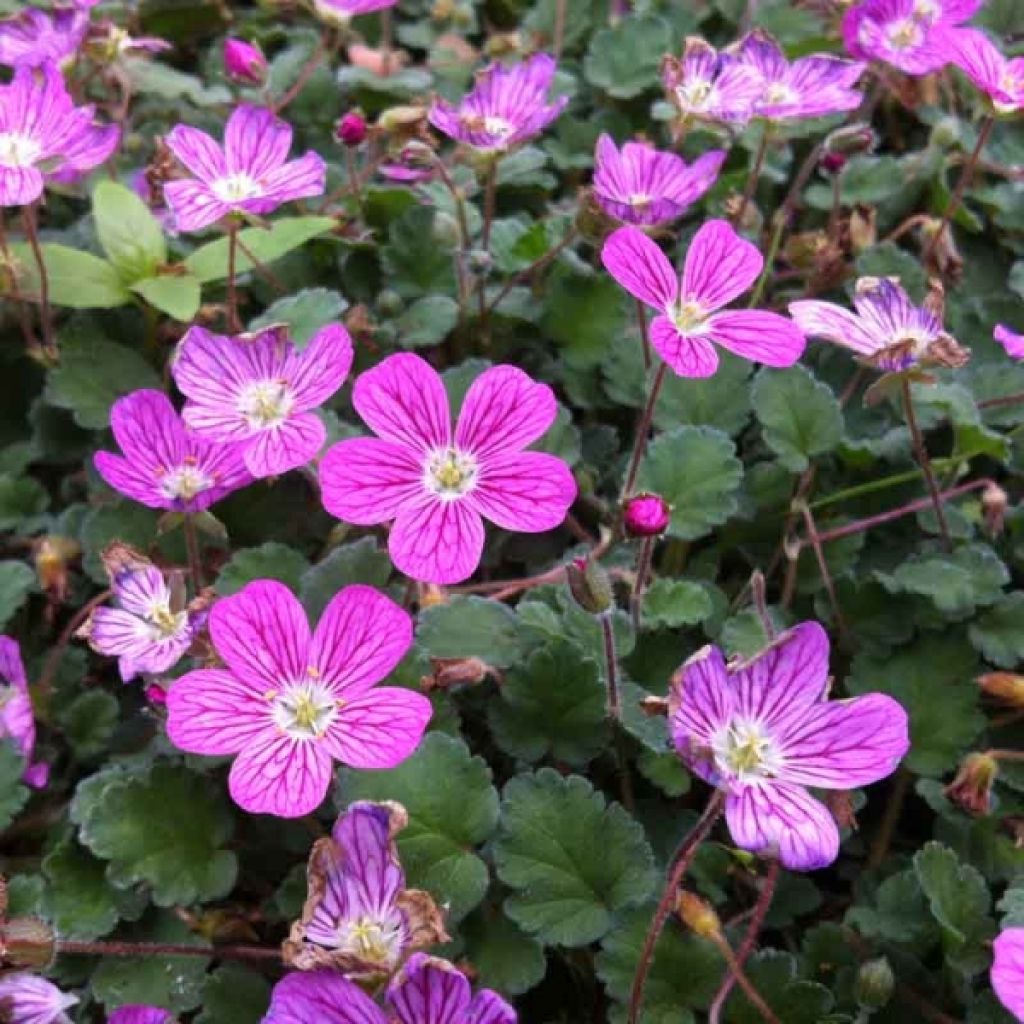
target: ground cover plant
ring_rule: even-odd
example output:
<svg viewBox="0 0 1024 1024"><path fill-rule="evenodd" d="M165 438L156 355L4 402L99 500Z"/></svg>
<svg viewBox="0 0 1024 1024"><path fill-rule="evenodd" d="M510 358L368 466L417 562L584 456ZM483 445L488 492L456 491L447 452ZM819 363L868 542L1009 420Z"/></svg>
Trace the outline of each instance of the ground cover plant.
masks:
<svg viewBox="0 0 1024 1024"><path fill-rule="evenodd" d="M1024 414L1024 21L1019 0L434 0L290 0L231 5L217 0L0 0L0 968L0 1022L142 1024L585 1024L1024 1021L1024 550L1020 435Z"/></svg>

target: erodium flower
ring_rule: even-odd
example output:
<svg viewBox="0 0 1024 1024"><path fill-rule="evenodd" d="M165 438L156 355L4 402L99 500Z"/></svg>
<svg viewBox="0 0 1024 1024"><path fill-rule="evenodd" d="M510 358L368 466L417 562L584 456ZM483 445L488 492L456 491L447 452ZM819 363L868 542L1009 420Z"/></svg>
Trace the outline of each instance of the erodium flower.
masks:
<svg viewBox="0 0 1024 1024"><path fill-rule="evenodd" d="M49 766L42 762L32 763L36 739L36 728L27 677L17 641L8 636L0 636L0 740L11 740L25 760L24 779L31 786L38 788L45 786L49 776Z"/></svg>
<svg viewBox="0 0 1024 1024"><path fill-rule="evenodd" d="M296 160L288 160L293 138L292 128L268 109L241 104L231 114L226 125L223 148L207 134L184 124L176 125L166 139L167 146L194 177L164 184L164 195L175 216L179 231L198 231L231 214L265 215L287 201L321 195L325 189L326 166L322 158L311 150Z"/></svg>
<svg viewBox="0 0 1024 1024"><path fill-rule="evenodd" d="M116 126L95 124L92 105L76 108L66 88L62 74L53 64L39 69L19 67L9 85L0 85L0 206L23 206L36 201L41 195L46 181L73 176L91 169L106 160L117 146L120 132Z"/></svg>
<svg viewBox="0 0 1024 1024"><path fill-rule="evenodd" d="M385 1012L356 984L336 972L322 971L289 974L275 986L270 1007L263 1024L358 1024L516 1024L517 1017L513 1008L495 992L484 989L473 996L467 978L447 961L417 953L412 955L387 988Z"/></svg>
<svg viewBox="0 0 1024 1024"><path fill-rule="evenodd" d="M138 675L164 672L172 668L186 654L206 620L205 601L200 600L186 607L184 582L180 572L172 573L170 580L148 560L124 544L114 543L103 554L103 562L110 580L115 607L100 606L94 610L76 635L84 639L99 653L119 659L119 670L123 682L129 682Z"/></svg>
<svg viewBox="0 0 1024 1024"><path fill-rule="evenodd" d="M743 38L734 52L741 64L754 68L762 79L762 88L753 108L753 115L772 121L813 118L857 109L863 99L862 94L853 87L866 69L866 64L826 55L812 55L789 62L774 37L758 28Z"/></svg>
<svg viewBox="0 0 1024 1024"><path fill-rule="evenodd" d="M469 388L453 432L446 390L438 373L420 357L410 353L391 356L357 379L353 391L354 408L378 437L344 440L329 449L319 464L323 503L329 512L350 524L371 525L394 520L389 537L389 552L396 567L414 579L435 584L452 584L468 578L479 564L484 544L483 518L511 531L532 533L550 530L561 524L577 493L569 467L556 456L522 450L542 436L557 416L557 404L551 389L512 366L495 366L483 372Z"/></svg>
<svg viewBox="0 0 1024 1024"><path fill-rule="evenodd" d="M1003 930L993 942L994 960L991 970L991 983L1000 1002L1020 1021L1024 1021L1024 927L1011 927Z"/></svg>
<svg viewBox="0 0 1024 1024"><path fill-rule="evenodd" d="M742 849L777 858L791 870L811 870L832 864L839 852L839 829L829 811L805 787L848 790L872 783L892 773L909 747L907 714L898 702L884 694L871 694L849 700L829 701L829 643L823 627L809 621L792 628L752 660L727 665L719 648L705 647L686 662L670 696L670 730L676 748L691 770L726 794L726 820L734 842Z"/></svg>
<svg viewBox="0 0 1024 1024"><path fill-rule="evenodd" d="M919 307L914 305L896 279L865 277L857 280L854 301L856 313L832 303L815 300L801 300L789 304L789 313L808 337L820 337L853 351L867 364L887 372L897 372L919 365L962 366L970 355L945 331L937 310L938 299Z"/></svg>
<svg viewBox="0 0 1024 1024"><path fill-rule="evenodd" d="M562 111L568 102L568 96L563 96L548 104L547 97L556 69L556 61L548 54L537 54L509 68L495 62L477 74L473 90L455 107L443 99L434 98L428 117L433 126L454 140L484 151L503 151L530 140L541 133Z"/></svg>
<svg viewBox="0 0 1024 1024"><path fill-rule="evenodd" d="M409 615L381 593L367 586L348 586L334 596L312 632L300 602L283 584L262 579L215 603L209 616L210 639L227 668L192 671L174 682L167 695L168 736L181 750L208 755L237 755L228 777L231 796L246 811L296 818L316 810L326 794L335 760L356 768L378 770L397 766L416 750L431 714L431 704L424 696L406 689L375 686L394 669L412 642L412 624Z"/></svg>
<svg viewBox="0 0 1024 1024"><path fill-rule="evenodd" d="M975 86L988 98L996 115L1014 114L1024 109L1024 57L1006 58L984 32L974 29L962 29L951 34L952 62L962 69Z"/></svg>
<svg viewBox="0 0 1024 1024"><path fill-rule="evenodd" d="M753 109L763 90L761 77L755 68L741 63L734 55L717 53L714 47L699 37L687 37L682 57L666 56L661 67L662 81L670 100L677 108L684 122L692 120L730 125L741 125L753 117Z"/></svg>
<svg viewBox="0 0 1024 1024"><path fill-rule="evenodd" d="M16 67L41 67L49 63L60 66L73 58L84 41L89 24L89 16L86 12L72 9L55 11L51 13L35 8L28 8L13 16L0 21L0 64Z"/></svg>
<svg viewBox="0 0 1024 1024"><path fill-rule="evenodd" d="M244 463L241 445L212 443L187 430L167 396L161 392L143 389L117 400L111 410L111 428L123 455L100 451L93 456L96 469L107 483L122 494L149 507L189 513L202 511L233 491L250 483L252 478Z"/></svg>
<svg viewBox="0 0 1024 1024"><path fill-rule="evenodd" d="M107 1024L173 1024L174 1019L171 1013L165 1009L146 1005L125 1005L111 1012L107 1017Z"/></svg>
<svg viewBox="0 0 1024 1024"><path fill-rule="evenodd" d="M748 359L776 367L790 366L798 360L805 346L803 334L788 318L762 310L722 310L728 304L753 285L763 268L763 259L756 246L740 237L726 221L707 221L696 233L687 252L681 280L660 247L636 227L619 228L604 242L601 257L606 270L632 295L658 312L649 328L650 343L675 373L688 377L711 377L719 365L715 344Z"/></svg>
<svg viewBox="0 0 1024 1024"><path fill-rule="evenodd" d="M300 919L294 923L284 946L285 963L302 970L333 968L349 975L391 974L409 950L449 941L439 911L428 892L405 889L405 876L398 859L394 838L409 822L403 807L393 803L355 802L337 820L330 836L316 841L312 849L307 870L308 894Z"/></svg>
<svg viewBox="0 0 1024 1024"><path fill-rule="evenodd" d="M222 61L226 76L235 82L256 87L262 86L266 80L268 72L267 60L259 46L238 38L229 37L224 40L222 52Z"/></svg>
<svg viewBox="0 0 1024 1024"><path fill-rule="evenodd" d="M240 444L247 469L257 478L279 475L314 460L326 440L326 427L314 411L342 385L353 360L352 342L345 328L336 324L323 327L300 353L289 337L287 327L274 326L251 335L219 336L199 327L192 327L183 338L171 369L176 383L187 399L181 415L184 423L195 434L210 441Z"/></svg>
<svg viewBox="0 0 1024 1024"><path fill-rule="evenodd" d="M714 150L704 154L689 165L675 153L660 151L645 142L626 142L619 151L609 135L601 134L596 147L593 193L598 205L610 216L624 223L646 226L658 225L676 219L711 187L726 156L723 150Z"/></svg>
<svg viewBox="0 0 1024 1024"><path fill-rule="evenodd" d="M28 973L16 973L0 978L0 1019L7 1024L70 1024L70 1019L65 1011L78 1002L77 997L64 993L48 980Z"/></svg>
<svg viewBox="0 0 1024 1024"><path fill-rule="evenodd" d="M1024 359L1024 334L1017 334L1004 325L1000 324L994 328L993 335L994 339L1002 345L1009 356L1016 359Z"/></svg>

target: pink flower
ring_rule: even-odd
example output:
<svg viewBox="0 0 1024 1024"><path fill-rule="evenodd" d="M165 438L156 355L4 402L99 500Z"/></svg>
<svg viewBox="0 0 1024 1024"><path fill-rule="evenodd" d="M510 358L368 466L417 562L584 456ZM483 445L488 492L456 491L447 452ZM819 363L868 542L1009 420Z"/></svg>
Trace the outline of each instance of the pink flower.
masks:
<svg viewBox="0 0 1024 1024"><path fill-rule="evenodd" d="M593 191L598 205L610 216L629 224L648 226L664 223L680 216L711 187L726 156L723 150L714 150L704 154L690 165L673 153L659 151L647 143L627 142L619 152L610 136L602 134L597 142Z"/></svg>
<svg viewBox="0 0 1024 1024"><path fill-rule="evenodd" d="M1016 359L1024 359L1024 334L1017 334L1004 325L1000 324L995 327L993 333L994 339L1002 345L1009 356Z"/></svg>
<svg viewBox="0 0 1024 1024"><path fill-rule="evenodd" d="M962 69L975 86L987 96L995 113L1003 115L1015 113L1024 109L1024 57L1007 59L982 31L967 28L951 33L952 62Z"/></svg>
<svg viewBox="0 0 1024 1024"><path fill-rule="evenodd" d="M223 64L226 76L236 82L253 86L262 86L266 80L268 69L267 61L258 45L252 44L240 39L230 37L225 39L222 54Z"/></svg>
<svg viewBox="0 0 1024 1024"><path fill-rule="evenodd" d="M187 431L166 395L161 392L143 389L132 393L116 401L111 411L111 428L124 456L102 451L94 454L94 463L99 473L110 486L124 495L147 506L189 513L202 511L231 492L250 483L252 478L245 466L241 445L211 443Z"/></svg>
<svg viewBox="0 0 1024 1024"><path fill-rule="evenodd" d="M681 280L660 248L641 231L632 227L619 228L604 242L601 259L607 271L632 295L658 312L649 329L650 343L676 374L688 377L710 377L719 365L714 343L747 359L775 367L790 366L800 358L805 344L802 333L790 320L777 314L758 310L719 311L754 284L762 269L763 258L755 246L738 235L726 221L714 220L706 222L696 233L687 252Z"/></svg>
<svg viewBox="0 0 1024 1024"><path fill-rule="evenodd" d="M188 400L181 415L186 426L200 438L219 443L238 443L248 471L256 478L275 476L312 461L326 440L326 428L314 411L341 387L354 358L351 339L342 325L329 325L318 332L302 352L297 351L285 328L273 327L253 335L219 336L197 326L190 329L183 339L171 370L177 385Z"/></svg>
<svg viewBox="0 0 1024 1024"><path fill-rule="evenodd" d="M0 1019L11 1024L70 1024L70 1019L65 1011L79 1001L76 996L66 994L46 979L27 973L16 973L0 978Z"/></svg>
<svg viewBox="0 0 1024 1024"><path fill-rule="evenodd" d="M325 187L326 165L320 156L311 151L296 160L288 161L293 135L291 127L267 109L240 104L232 113L227 122L223 148L206 133L183 124L176 125L165 141L175 156L196 177L168 182L164 187L165 198L175 215L178 231L198 231L230 214L265 215L287 201L321 195Z"/></svg>
<svg viewBox="0 0 1024 1024"><path fill-rule="evenodd" d="M50 63L60 65L74 57L84 40L89 24L89 14L75 10L56 10L51 15L39 9L30 7L11 17L0 21L0 64L16 67L42 67Z"/></svg>
<svg viewBox="0 0 1024 1024"><path fill-rule="evenodd" d="M765 31L758 29L744 37L735 52L741 63L755 69L762 78L762 91L753 108L754 115L773 121L818 117L856 109L862 101L862 94L853 88L867 66L863 63L850 61L827 55L811 55L789 63L775 39Z"/></svg>
<svg viewBox="0 0 1024 1024"><path fill-rule="evenodd" d="M39 71L26 67L18 67L9 86L0 85L0 206L23 206L36 201L42 194L45 181L77 174L91 169L107 159L117 146L120 130L114 125L102 126L95 123L92 105L76 108L66 88L62 74L54 65L48 64Z"/></svg>
<svg viewBox="0 0 1024 1024"><path fill-rule="evenodd" d="M335 127L335 137L339 142L348 147L358 147L366 139L367 131L367 124L365 118L357 111L349 111L340 118Z"/></svg>
<svg viewBox="0 0 1024 1024"><path fill-rule="evenodd" d="M623 525L628 535L636 537L647 537L658 536L666 530L671 520L671 507L660 495L649 493L642 493L629 498L624 508Z"/></svg>
<svg viewBox="0 0 1024 1024"><path fill-rule="evenodd" d="M848 700L828 702L829 646L826 633L816 622L805 622L790 630L752 660L727 665L719 649L707 646L687 660L670 696L670 729L677 751L692 771L726 793L726 820L735 845L754 853L777 857L790 870L812 870L830 865L839 853L838 827L826 807L808 793L806 787L847 790L867 785L892 773L909 747L907 713L896 700L879 693Z"/></svg>
<svg viewBox="0 0 1024 1024"><path fill-rule="evenodd" d="M329 24L344 27L348 25L353 17L377 11L395 6L399 0L313 0L313 7L315 15Z"/></svg>
<svg viewBox="0 0 1024 1024"><path fill-rule="evenodd" d="M454 140L484 151L503 151L536 137L559 115L568 103L568 96L563 96L548 104L547 97L556 69L555 59L546 54L536 54L522 63L509 67L494 63L477 74L474 89L455 107L443 99L435 99L427 116L433 126Z"/></svg>
<svg viewBox="0 0 1024 1024"><path fill-rule="evenodd" d="M422 359L414 354L396 354L358 378L353 391L355 409L378 437L342 441L327 451L319 467L322 495L326 509L343 521L367 526L393 520L388 547L394 565L413 579L440 584L454 583L470 577L480 562L484 541L484 517L506 529L528 533L548 531L562 523L577 491L569 466L555 456L522 450L543 435L557 415L557 404L552 391L513 366L497 366L484 371L469 388L453 433L447 396L440 375Z"/></svg>
<svg viewBox="0 0 1024 1024"><path fill-rule="evenodd" d="M991 970L991 984L1002 1005L1020 1021L1024 1021L1024 927L1011 927L1003 930L993 942L994 960Z"/></svg>
<svg viewBox="0 0 1024 1024"><path fill-rule="evenodd" d="M762 78L756 69L741 62L733 55L717 53L714 47L699 37L687 37L682 58L665 57L662 64L662 81L670 99L677 108L684 121L693 120L731 125L745 123L753 116L754 106L761 96L763 89Z"/></svg>
<svg viewBox="0 0 1024 1024"><path fill-rule="evenodd" d="M296 818L316 810L328 791L334 760L358 769L379 770L397 766L416 750L431 715L431 704L424 696L406 689L374 686L391 672L412 644L412 621L406 612L370 586L348 586L334 596L312 634L303 607L283 584L262 579L215 603L208 622L213 646L227 668L194 670L173 683L167 695L168 736L181 750L213 756L236 755L229 777L230 796L246 811Z"/></svg>
<svg viewBox="0 0 1024 1024"><path fill-rule="evenodd" d="M27 677L17 641L8 636L0 636L0 741L11 740L25 760L23 776L26 783L35 788L41 788L46 785L49 775L49 766L42 762L32 763L31 759L34 751L36 739L36 728Z"/></svg>

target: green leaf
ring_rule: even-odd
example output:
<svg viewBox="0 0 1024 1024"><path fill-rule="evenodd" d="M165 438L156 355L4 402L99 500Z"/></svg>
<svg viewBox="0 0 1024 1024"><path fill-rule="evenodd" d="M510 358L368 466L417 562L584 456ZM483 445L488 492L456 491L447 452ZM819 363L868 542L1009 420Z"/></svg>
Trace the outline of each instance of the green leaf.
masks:
<svg viewBox="0 0 1024 1024"><path fill-rule="evenodd" d="M321 287L305 289L276 301L248 325L253 332L277 324L287 324L292 339L301 351L318 331L330 324L339 321L349 303L336 291Z"/></svg>
<svg viewBox="0 0 1024 1024"><path fill-rule="evenodd" d="M460 933L466 945L466 954L477 976L478 983L508 995L519 995L531 989L541 981L546 971L546 963L543 947L538 941L525 933L498 909L484 906L473 912L460 926Z"/></svg>
<svg viewBox="0 0 1024 1024"><path fill-rule="evenodd" d="M834 1001L832 994L825 986L798 978L796 960L789 953L767 948L756 953L748 961L746 971L751 982L765 1001L786 1024L819 1024L826 1019ZM743 992L738 990L727 1003L725 1018L728 1024L758 1024L764 1020L760 1012L751 1004Z"/></svg>
<svg viewBox="0 0 1024 1024"><path fill-rule="evenodd" d="M137 280L131 285L132 291L141 296L149 305L181 322L191 322L195 317L201 303L201 288L198 279L191 274L166 274Z"/></svg>
<svg viewBox="0 0 1024 1024"><path fill-rule="evenodd" d="M0 476L0 531L15 531L19 533L30 533L37 529L40 517L46 513L50 500L47 491L38 481L28 476L15 477L4 474Z"/></svg>
<svg viewBox="0 0 1024 1024"><path fill-rule="evenodd" d="M119 69L125 74L133 93L142 93L159 97L166 100L185 99L199 107L220 106L231 102L231 93L222 85L206 85L200 78L180 71L163 62L141 57L121 57L118 61Z"/></svg>
<svg viewBox="0 0 1024 1024"><path fill-rule="evenodd" d="M222 848L232 835L232 819L222 796L206 779L177 764L158 762L142 773L110 772L96 776L94 785L83 789L81 783L71 806L71 817L80 827L79 840L97 856L109 861L107 876L113 884L123 887L143 882L151 886L157 906L171 906L224 898L234 885L237 873L236 855Z"/></svg>
<svg viewBox="0 0 1024 1024"><path fill-rule="evenodd" d="M548 767L533 774L515 776L505 787L502 800L502 830L493 847L498 878L516 892L505 903L506 912L518 925L544 943L573 947L584 946L599 939L613 927L615 914L645 900L655 885L654 858L640 827L619 804L609 805L587 780L578 776L563 777Z"/></svg>
<svg viewBox="0 0 1024 1024"><path fill-rule="evenodd" d="M0 561L0 629L6 626L27 599L29 594L35 589L36 581L35 575L29 566L21 562L10 560Z"/></svg>
<svg viewBox="0 0 1024 1024"><path fill-rule="evenodd" d="M654 581L644 594L642 608L642 617L644 625L651 628L674 628L696 624L711 616L713 609L711 599L706 589L696 582L660 577Z"/></svg>
<svg viewBox="0 0 1024 1024"><path fill-rule="evenodd" d="M844 430L842 413L838 401L830 388L816 379L808 369L798 364L785 370L763 369L754 380L752 400L755 413L762 426L765 441L786 467L795 472L807 470L811 457L833 451L842 439Z"/></svg>
<svg viewBox="0 0 1024 1024"><path fill-rule="evenodd" d="M316 621L334 595L345 587L354 584L365 584L383 589L391 576L392 566L386 551L379 550L373 537L364 537L352 543L335 548L321 561L303 571L298 586L299 595L311 620Z"/></svg>
<svg viewBox="0 0 1024 1024"><path fill-rule="evenodd" d="M83 568L94 581L106 586L108 578L101 560L102 551L111 541L120 540L145 552L150 546L156 534L157 512L129 501L123 501L115 504L99 506L90 510L84 517L79 534L79 538L83 548Z"/></svg>
<svg viewBox="0 0 1024 1024"><path fill-rule="evenodd" d="M114 308L131 301L131 296L113 265L90 253L62 245L48 243L41 246L47 276L49 301L55 305L78 309ZM21 295L41 296L41 282L35 258L27 243L15 243L9 247L18 268L18 282Z"/></svg>
<svg viewBox="0 0 1024 1024"><path fill-rule="evenodd" d="M252 1024L263 1019L270 1001L270 986L265 978L255 971L237 964L225 964L206 976L202 992L202 1010L195 1020L195 1024Z"/></svg>
<svg viewBox="0 0 1024 1024"><path fill-rule="evenodd" d="M400 315L395 324L399 333L399 342L404 348L411 349L426 347L438 344L444 340L457 323L459 312L457 303L447 295L427 295L416 300Z"/></svg>
<svg viewBox="0 0 1024 1024"><path fill-rule="evenodd" d="M503 668L513 664L524 655L526 644L517 615L507 606L499 602L472 596L456 596L446 603L426 608L419 617L418 639L432 657L441 659L477 657L496 667Z"/></svg>
<svg viewBox="0 0 1024 1024"><path fill-rule="evenodd" d="M743 469L735 454L735 447L727 435L711 428L682 426L658 437L649 446L638 476L638 489L657 492L674 507L668 534L683 539L692 540L706 535L712 527L726 521L736 509L736 494L742 481Z"/></svg>
<svg viewBox="0 0 1024 1024"><path fill-rule="evenodd" d="M411 298L423 295L454 293L455 285L452 247L439 234L436 218L441 215L429 207L418 205L406 211L390 225L388 240L381 250L381 261L390 284L402 297Z"/></svg>
<svg viewBox="0 0 1024 1024"><path fill-rule="evenodd" d="M26 764L19 751L10 739L4 738L0 740L0 830L5 829L28 800L28 790L20 780Z"/></svg>
<svg viewBox="0 0 1024 1024"><path fill-rule="evenodd" d="M685 378L670 374L666 380L655 411L655 423L665 430L681 425L710 426L732 436L737 435L747 423L751 407L751 374L749 362L722 351L718 370L711 378Z"/></svg>
<svg viewBox="0 0 1024 1024"><path fill-rule="evenodd" d="M541 324L543 333L560 346L567 362L572 366L580 369L597 365L603 360L611 340L624 329L626 321L621 290L610 276L558 263L547 278L544 291L545 298Z"/></svg>
<svg viewBox="0 0 1024 1024"><path fill-rule="evenodd" d="M92 198L92 212L101 246L110 262L116 269L122 281L129 284L154 276L168 260L167 247L162 227L140 196L130 188L111 180L105 180L96 185Z"/></svg>
<svg viewBox="0 0 1024 1024"><path fill-rule="evenodd" d="M120 705L114 696L100 689L94 689L79 694L67 704L62 704L57 711L57 718L64 732L64 737L78 759L93 758L105 751L119 720Z"/></svg>
<svg viewBox="0 0 1024 1024"><path fill-rule="evenodd" d="M80 427L96 430L106 428L109 422L110 408L117 399L133 391L144 388L161 389L161 382L153 368L135 351L108 340L97 333L74 331L62 339L59 365L51 369L47 376L44 398L50 405L69 410Z"/></svg>
<svg viewBox="0 0 1024 1024"><path fill-rule="evenodd" d="M535 763L546 757L578 767L585 765L606 747L608 738L605 725L606 695L597 666L592 660L580 658L578 649L567 641L557 641L533 652L525 662L519 661L510 669L500 690L500 699L489 703L489 721L498 746L511 755Z"/></svg>
<svg viewBox="0 0 1024 1024"><path fill-rule="evenodd" d="M1002 668L1013 669L1024 659L1024 591L1015 591L1006 595L971 624L968 633L971 643L987 661Z"/></svg>
<svg viewBox="0 0 1024 1024"><path fill-rule="evenodd" d="M240 243L237 254L236 272L240 274L253 268L253 262L243 250L242 245L262 264L268 264L332 229L335 224L334 218L322 216L279 217L268 228L258 227L243 229L238 236ZM202 284L225 279L228 275L228 239L222 238L199 247L185 259L185 266Z"/></svg>
<svg viewBox="0 0 1024 1024"><path fill-rule="evenodd" d="M301 553L286 545L271 541L254 548L245 549L235 552L230 560L221 570L216 583L217 593L222 596L228 596L237 592L250 582L263 579L275 580L284 583L295 593L299 590L304 573L309 569L309 563Z"/></svg>
<svg viewBox="0 0 1024 1024"><path fill-rule="evenodd" d="M905 250L892 241L884 241L867 248L857 257L856 268L858 276L886 277L891 276L899 277L904 288L912 295L918 297L922 296L927 285L926 275L919 262Z"/></svg>
<svg viewBox="0 0 1024 1024"><path fill-rule="evenodd" d="M404 806L409 815L409 825L398 835L398 847L409 885L429 890L439 904L447 904L449 920L457 922L482 901L489 883L488 868L473 850L490 837L498 822L499 802L486 761L472 755L464 742L441 733L428 733L417 752L396 768L385 772L341 771L336 799L340 809L357 799L395 800Z"/></svg>
<svg viewBox="0 0 1024 1024"><path fill-rule="evenodd" d="M631 99L658 87L659 77L658 70L662 55L674 49L671 28L661 17L627 17L613 27L601 29L592 36L584 64L584 76L589 83L599 88L615 99Z"/></svg>

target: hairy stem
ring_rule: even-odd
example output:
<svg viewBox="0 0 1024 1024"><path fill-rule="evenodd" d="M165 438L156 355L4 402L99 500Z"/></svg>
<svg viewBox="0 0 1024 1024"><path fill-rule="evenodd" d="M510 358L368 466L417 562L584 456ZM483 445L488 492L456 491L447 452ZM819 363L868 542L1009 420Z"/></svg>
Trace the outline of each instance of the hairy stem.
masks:
<svg viewBox="0 0 1024 1024"><path fill-rule="evenodd" d="M655 537L645 537L640 546L635 577L630 598L630 610L634 631L639 632L643 597L650 574L655 541Z"/></svg>
<svg viewBox="0 0 1024 1024"><path fill-rule="evenodd" d="M754 606L767 642L771 643L776 637L776 631L767 606L765 577L760 570L755 570L750 579L750 589Z"/></svg>
<svg viewBox="0 0 1024 1024"><path fill-rule="evenodd" d="M488 306L488 311L492 312L518 283L528 280L532 274L548 265L570 245L576 239L576 230L574 226L569 228L557 245L508 280Z"/></svg>
<svg viewBox="0 0 1024 1024"><path fill-rule="evenodd" d="M657 400L667 372L667 364L661 362L656 371L641 418L638 425L632 453L622 493L622 498L628 497L634 487L642 458L646 449L647 439L653 420Z"/></svg>
<svg viewBox="0 0 1024 1024"><path fill-rule="evenodd" d="M41 703L44 703L50 692L65 651L77 631L95 608L111 597L112 591L107 589L92 598L75 612L62 631L56 643L49 653L36 683L35 691Z"/></svg>
<svg viewBox="0 0 1024 1024"><path fill-rule="evenodd" d="M57 353L49 295L49 279L38 235L37 217L38 201L24 208L22 217L25 234L36 264L39 277L40 322L43 339L43 351L48 358L56 359Z"/></svg>
<svg viewBox="0 0 1024 1024"><path fill-rule="evenodd" d="M270 108L273 113L280 114L299 94L323 61L329 50L325 39L322 35L306 62L302 67L293 83Z"/></svg>
<svg viewBox="0 0 1024 1024"><path fill-rule="evenodd" d="M643 356L645 372L649 372L652 364L652 356L650 343L648 338L646 305L640 300L636 298L635 303Z"/></svg>
<svg viewBox="0 0 1024 1024"><path fill-rule="evenodd" d="M141 942L99 941L93 942L59 939L56 943L56 953L120 957L181 956L215 957L221 959L271 961L281 963L281 953L279 948L241 945L208 946L196 945Z"/></svg>
<svg viewBox="0 0 1024 1024"><path fill-rule="evenodd" d="M904 767L900 767L894 777L885 811L877 832L871 845L866 865L870 869L878 869L885 861L913 778L910 772Z"/></svg>
<svg viewBox="0 0 1024 1024"><path fill-rule="evenodd" d="M188 562L195 594L199 594L204 587L201 554L199 540L194 518L191 514L186 514L184 518L183 527Z"/></svg>
<svg viewBox="0 0 1024 1024"><path fill-rule="evenodd" d="M762 171L768 148L770 133L766 125L762 131L760 140L747 177L739 204L732 218L732 225L741 229L744 216L754 194Z"/></svg>
<svg viewBox="0 0 1024 1024"><path fill-rule="evenodd" d="M236 276L237 277L238 232L239 228L237 220L231 215L228 225L228 270L227 293L227 326L229 334L236 334L240 332L241 328L238 312Z"/></svg>
<svg viewBox="0 0 1024 1024"><path fill-rule="evenodd" d="M735 980L763 1020L768 1024L780 1024L779 1019L749 979L723 935L715 944L726 961L729 971L729 978Z"/></svg>
<svg viewBox="0 0 1024 1024"><path fill-rule="evenodd" d="M603 639L603 646L606 666L607 686L607 711L614 724L621 720L621 706L618 685L618 675L617 654L611 613L606 613L599 616Z"/></svg>
<svg viewBox="0 0 1024 1024"><path fill-rule="evenodd" d="M381 8L380 15L381 57L381 74L385 77L390 76L392 59L393 43L393 36L391 11L389 7Z"/></svg>
<svg viewBox="0 0 1024 1024"><path fill-rule="evenodd" d="M800 501L799 510L803 518L808 537L815 556L821 578L832 609L838 631L845 645L849 646L851 637L841 607L812 511L805 501Z"/></svg>
<svg viewBox="0 0 1024 1024"><path fill-rule="evenodd" d="M904 377L901 383L905 415L910 432L915 455L924 475L935 513L943 543L947 551L952 551L952 543L937 483L929 459L923 436L915 416L909 379Z"/></svg>
<svg viewBox="0 0 1024 1024"><path fill-rule="evenodd" d="M21 295L18 279L18 269L9 247L3 208L0 208L0 256L9 278L10 284L10 295L17 308L20 326L26 345L27 351L31 353L38 353L40 349L39 343L34 334L29 307Z"/></svg>

